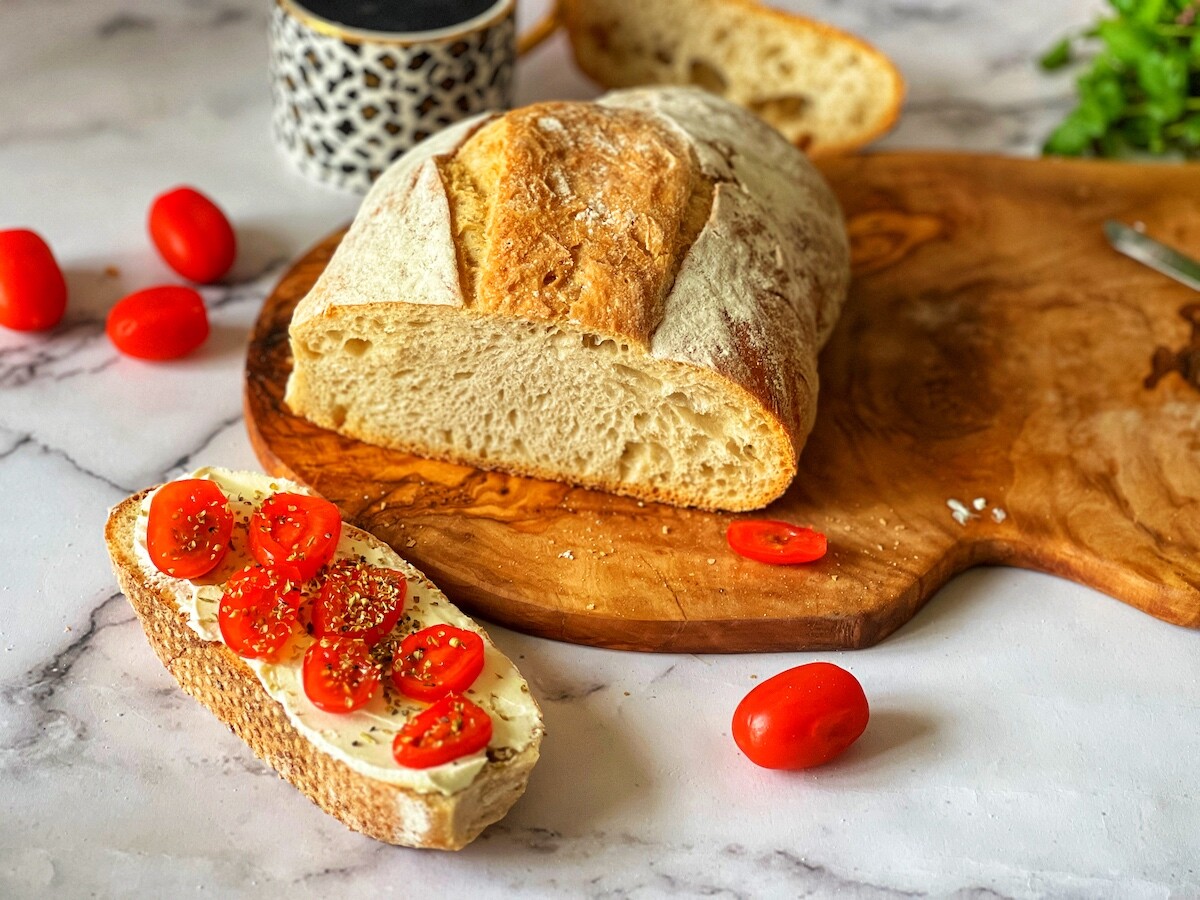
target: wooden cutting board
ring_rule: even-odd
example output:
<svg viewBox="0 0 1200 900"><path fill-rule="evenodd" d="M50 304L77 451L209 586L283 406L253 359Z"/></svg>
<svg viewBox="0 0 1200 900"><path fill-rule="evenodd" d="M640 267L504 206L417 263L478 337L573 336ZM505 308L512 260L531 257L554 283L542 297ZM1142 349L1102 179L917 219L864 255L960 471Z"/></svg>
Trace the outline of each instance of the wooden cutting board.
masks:
<svg viewBox="0 0 1200 900"><path fill-rule="evenodd" d="M280 403L290 365L286 329L293 306L320 274L341 235L332 235L300 260L267 300L249 346L245 403L251 440L268 471L298 479L338 503L349 520L379 535L426 572L465 610L519 630L567 641L638 650L749 651L861 647L876 643L908 620L953 574L976 564L1008 564L1050 572L1096 588L1169 622L1200 628L1200 296L1108 249L1100 227L1106 218L1145 223L1148 233L1200 256L1200 167L1026 160L950 154L896 153L831 161L824 169L843 203L853 244L855 284L839 325L820 361L819 415L791 490L763 514L817 527L829 535L830 554L809 566L773 567L741 559L727 550L723 531L734 516L669 508L560 485L421 459L343 438L289 414Z"/></svg>

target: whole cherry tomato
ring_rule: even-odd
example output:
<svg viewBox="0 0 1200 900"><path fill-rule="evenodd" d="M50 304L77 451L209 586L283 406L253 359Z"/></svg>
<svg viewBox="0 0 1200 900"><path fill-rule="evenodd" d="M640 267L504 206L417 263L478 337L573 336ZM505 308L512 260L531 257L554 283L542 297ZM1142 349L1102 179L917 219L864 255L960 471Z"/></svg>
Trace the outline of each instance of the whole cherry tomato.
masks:
<svg viewBox="0 0 1200 900"><path fill-rule="evenodd" d="M198 283L211 283L225 275L232 266L236 255L236 236L226 216L216 204L205 195L189 187L178 187L157 197L150 208L148 226L153 242L168 265L182 276Z"/></svg>
<svg viewBox="0 0 1200 900"><path fill-rule="evenodd" d="M776 520L739 520L731 523L727 530L727 541L735 552L752 560L772 564L790 564L812 562L824 556L827 550L827 539L824 535L811 529Z"/></svg>
<svg viewBox="0 0 1200 900"><path fill-rule="evenodd" d="M315 641L305 653L302 668L303 684L306 696L319 709L333 713L346 713L362 708L370 699L380 683L380 666L372 657L368 645L361 640L341 637L326 637Z"/></svg>
<svg viewBox="0 0 1200 900"><path fill-rule="evenodd" d="M831 663L817 662L790 669L768 679L749 692L739 704L733 716L732 733L736 744L751 761L762 767L776 769L804 769L828 762L848 748L865 730L869 716L869 706L861 685L851 673Z"/></svg>
<svg viewBox="0 0 1200 900"><path fill-rule="evenodd" d="M339 510L332 502L319 497L280 491L268 497L254 514L249 524L249 543L252 556L264 566L274 566L297 584L308 581L333 558L341 533L342 524Z"/></svg>
<svg viewBox="0 0 1200 900"><path fill-rule="evenodd" d="M183 356L200 346L209 335L209 325L203 300L197 291L189 287L168 285L149 288L128 295L113 305L107 319L106 330L114 345L125 354L146 360L166 360Z"/></svg>
<svg viewBox="0 0 1200 900"><path fill-rule="evenodd" d="M166 483L155 492L150 504L147 526L147 549L152 562L160 571L177 578L193 579L208 573L218 566L227 553L235 519L228 507L226 496L214 482L203 479L186 479Z"/></svg>
<svg viewBox="0 0 1200 900"><path fill-rule="evenodd" d="M393 755L399 765L410 768L426 768L443 764L484 749L493 735L493 723L487 712L466 698L452 693L445 696L407 722L397 734L393 742Z"/></svg>
<svg viewBox="0 0 1200 900"><path fill-rule="evenodd" d="M64 277L48 245L37 233L28 230L17 229L0 231L0 325L18 331L39 331L53 328L61 320L66 307L67 289Z"/></svg>

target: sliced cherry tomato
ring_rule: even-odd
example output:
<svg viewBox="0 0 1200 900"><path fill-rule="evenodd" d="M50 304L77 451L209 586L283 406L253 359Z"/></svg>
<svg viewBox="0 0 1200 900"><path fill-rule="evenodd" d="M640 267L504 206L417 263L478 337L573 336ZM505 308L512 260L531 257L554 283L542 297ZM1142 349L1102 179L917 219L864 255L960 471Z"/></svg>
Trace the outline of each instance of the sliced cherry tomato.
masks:
<svg viewBox="0 0 1200 900"><path fill-rule="evenodd" d="M826 763L848 748L865 730L869 716L869 706L861 685L851 673L831 663L816 662L789 669L765 681L750 691L738 705L732 720L732 734L737 745L750 760L760 766L775 769L802 769Z"/></svg>
<svg viewBox="0 0 1200 900"><path fill-rule="evenodd" d="M394 570L372 566L358 560L342 560L330 566L312 608L312 623L314 636L344 636L358 638L373 646L379 643L395 626L403 614L407 585L403 573Z"/></svg>
<svg viewBox="0 0 1200 900"><path fill-rule="evenodd" d="M110 311L107 319L106 330L113 344L126 355L148 360L169 360L185 355L203 344L209 333L208 319L202 296L191 287L163 285L134 292L117 302Z"/></svg>
<svg viewBox="0 0 1200 900"><path fill-rule="evenodd" d="M313 643L304 656L302 674L305 693L310 701L320 709L333 713L345 713L361 708L370 700L380 682L380 666L372 657L368 645L361 640L339 637L326 637Z"/></svg>
<svg viewBox="0 0 1200 900"><path fill-rule="evenodd" d="M398 764L404 767L421 769L443 764L484 749L491 739L493 728L491 719L485 711L469 700L456 694L448 694L407 722L398 733L393 743L393 754Z"/></svg>
<svg viewBox="0 0 1200 900"><path fill-rule="evenodd" d="M482 638L475 632L446 625L437 625L422 629L404 638L393 664L393 683L402 694L415 699L433 701L449 693L461 693L471 686L483 669L485 650Z"/></svg>
<svg viewBox="0 0 1200 900"><path fill-rule="evenodd" d="M210 198L190 187L178 187L157 197L150 207L148 226L153 243L169 266L185 278L203 284L218 280L230 270L236 256L236 237L227 217Z"/></svg>
<svg viewBox="0 0 1200 900"><path fill-rule="evenodd" d="M301 494L283 492L274 494L267 498L253 516L249 525L249 545L253 557L264 566L274 566L298 584L309 580L332 559L341 533L341 516L336 506L323 498Z"/></svg>
<svg viewBox="0 0 1200 900"><path fill-rule="evenodd" d="M18 331L38 331L50 329L59 323L64 313L67 299L67 288L64 277L48 245L36 232L22 229L0 231L0 325Z"/></svg>
<svg viewBox="0 0 1200 900"><path fill-rule="evenodd" d="M812 562L824 556L827 550L827 541L825 535L811 529L776 520L738 520L728 526L726 537L730 546L736 553L756 561L773 564L790 564Z"/></svg>
<svg viewBox="0 0 1200 900"><path fill-rule="evenodd" d="M218 624L225 643L244 658L274 659L292 633L298 621L298 610L302 597L286 576L276 571L258 566L247 566L229 578L218 609Z"/></svg>
<svg viewBox="0 0 1200 900"><path fill-rule="evenodd" d="M151 501L147 525L147 549L152 562L162 572L177 578L192 579L208 573L218 566L228 551L234 520L225 495L214 482L203 479L188 479L166 483L156 491Z"/></svg>

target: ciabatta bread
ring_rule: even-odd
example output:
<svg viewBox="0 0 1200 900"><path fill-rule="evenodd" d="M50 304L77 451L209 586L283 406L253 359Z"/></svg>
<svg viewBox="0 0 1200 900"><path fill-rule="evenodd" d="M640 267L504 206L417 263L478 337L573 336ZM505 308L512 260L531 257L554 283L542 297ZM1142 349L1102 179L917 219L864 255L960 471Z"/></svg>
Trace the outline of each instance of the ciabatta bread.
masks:
<svg viewBox="0 0 1200 900"><path fill-rule="evenodd" d="M695 89L661 89L613 93L595 103L546 103L461 123L412 150L377 182L326 270L295 311L290 330L294 364L285 399L291 410L325 427L371 442L421 455L573 483L672 504L739 510L763 507L787 489L816 412L818 351L834 326L848 283L848 249L839 208L829 188L800 152L746 110Z"/></svg>
<svg viewBox="0 0 1200 900"><path fill-rule="evenodd" d="M812 155L843 152L864 146L890 129L898 117L903 97L903 80L891 60L859 38L822 23L776 10L751 0L562 0L558 11L568 33L577 63L585 73L606 88L659 84L694 85L712 91L755 112Z"/></svg>
<svg viewBox="0 0 1200 900"><path fill-rule="evenodd" d="M206 613L187 610L195 584L159 573L145 557L145 512L150 490L126 499L111 511L104 534L119 584L135 610L153 650L183 690L205 705L262 759L321 808L351 828L390 844L456 850L470 842L488 825L500 819L525 790L530 771L538 759L543 727L538 709L517 671L483 633L489 667L483 674L493 686L506 677L510 683L504 696L518 695L520 704L486 699L487 687L479 687L484 699L467 692L483 705L497 704L491 713L497 725L495 743L523 734L522 747L489 747L486 758L472 763L467 771L436 773L396 783L370 776L372 759L347 761L298 730L298 721L269 692L248 663L219 641L202 637ZM421 627L420 617L436 610L440 620L478 631L426 578L367 533L344 524L340 555L344 546L367 552L378 564L402 570L408 580L411 609L406 627ZM221 579L245 562L241 537L235 529L234 547L216 575L197 580L219 596ZM373 728L356 743L386 756L391 743L384 730ZM207 469L196 474L227 485L232 474L245 481L246 474ZM497 722L495 708L512 717L514 722ZM304 490L286 482L275 482L284 490ZM477 767L475 774L463 786L458 784Z"/></svg>

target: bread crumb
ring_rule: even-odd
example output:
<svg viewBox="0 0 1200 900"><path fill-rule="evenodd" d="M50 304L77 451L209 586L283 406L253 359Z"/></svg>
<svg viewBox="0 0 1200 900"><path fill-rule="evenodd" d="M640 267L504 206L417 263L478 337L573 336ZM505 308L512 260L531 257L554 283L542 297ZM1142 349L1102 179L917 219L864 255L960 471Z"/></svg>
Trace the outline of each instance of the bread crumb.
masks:
<svg viewBox="0 0 1200 900"><path fill-rule="evenodd" d="M596 604L594 602L586 604L586 609L590 610L594 610L596 608Z"/></svg>
<svg viewBox="0 0 1200 900"><path fill-rule="evenodd" d="M416 543L415 539L409 538L405 543L406 548L410 548L415 547Z"/></svg>
<svg viewBox="0 0 1200 900"><path fill-rule="evenodd" d="M839 576L837 573L831 575L831 580L836 582L838 580Z"/></svg>
<svg viewBox="0 0 1200 900"><path fill-rule="evenodd" d="M1007 517L1007 512L1002 508L996 507L992 509L991 513L993 520L997 523L1003 523Z"/></svg>
<svg viewBox="0 0 1200 900"><path fill-rule="evenodd" d="M977 511L982 511L987 505L986 498L978 497L972 501L973 508Z"/></svg>
<svg viewBox="0 0 1200 900"><path fill-rule="evenodd" d="M713 558L708 558L707 560L707 564L711 566L711 565L715 565L717 559Z"/></svg>
<svg viewBox="0 0 1200 900"><path fill-rule="evenodd" d="M972 513L963 502L955 498L947 498L946 503L947 507L951 510L952 518L962 526L965 526L970 519L979 517L974 513Z"/></svg>
<svg viewBox="0 0 1200 900"><path fill-rule="evenodd" d="M669 534L670 530L668 525L663 525L661 529L661 534L665 535Z"/></svg>
<svg viewBox="0 0 1200 900"><path fill-rule="evenodd" d="M559 554L558 558L572 560L575 558L572 551L568 549Z"/></svg>

